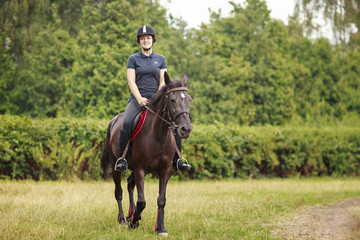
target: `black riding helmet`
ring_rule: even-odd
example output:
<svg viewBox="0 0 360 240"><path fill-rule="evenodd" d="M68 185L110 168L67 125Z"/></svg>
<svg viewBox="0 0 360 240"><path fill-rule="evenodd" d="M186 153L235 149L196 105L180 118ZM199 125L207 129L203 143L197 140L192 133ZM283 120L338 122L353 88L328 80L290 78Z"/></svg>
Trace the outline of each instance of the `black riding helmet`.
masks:
<svg viewBox="0 0 360 240"><path fill-rule="evenodd" d="M140 27L137 32L137 42L140 43L140 36L145 35L151 35L153 38L153 43L157 42L156 41L156 37L154 29L150 26L146 25L144 25Z"/></svg>

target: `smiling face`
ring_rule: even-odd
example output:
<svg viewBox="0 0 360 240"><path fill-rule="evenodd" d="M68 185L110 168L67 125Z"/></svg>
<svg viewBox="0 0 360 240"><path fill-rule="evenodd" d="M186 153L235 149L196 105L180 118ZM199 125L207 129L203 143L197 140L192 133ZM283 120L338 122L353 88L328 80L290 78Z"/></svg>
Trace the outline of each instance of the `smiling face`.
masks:
<svg viewBox="0 0 360 240"><path fill-rule="evenodd" d="M141 48L148 51L149 50L152 48L153 43L153 39L152 35L142 35L141 37L140 35L139 41Z"/></svg>

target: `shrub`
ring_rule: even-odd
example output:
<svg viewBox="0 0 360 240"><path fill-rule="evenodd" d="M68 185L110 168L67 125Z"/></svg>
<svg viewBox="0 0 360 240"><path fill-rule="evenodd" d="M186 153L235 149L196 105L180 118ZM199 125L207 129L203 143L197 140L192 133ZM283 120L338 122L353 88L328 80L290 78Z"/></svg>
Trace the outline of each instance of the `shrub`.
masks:
<svg viewBox="0 0 360 240"><path fill-rule="evenodd" d="M8 177L18 179L22 179L31 178L37 180L46 180L65 179L75 177L83 179L99 179L101 174L99 166L99 159L102 149L102 145L106 135L106 129L107 125L104 121L61 119L51 119L37 120L26 117L10 116L0 116L0 135L1 139L0 148L0 178Z"/></svg>
<svg viewBox="0 0 360 240"><path fill-rule="evenodd" d="M275 127L271 126L251 127L244 127L233 125L213 124L215 125L195 125L194 129L189 138L183 140L183 155L193 167L188 173L175 173L179 178L202 179L216 179L236 177L244 178L253 177L280 177L303 176L341 176L348 175L357 177L360 173L360 128L352 127L322 128L302 127ZM67 179L76 177L82 179L100 179L102 171L100 165L100 158L105 138L108 121L85 119L33 119L26 117L0 115L0 178L46 180Z"/></svg>
<svg viewBox="0 0 360 240"><path fill-rule="evenodd" d="M193 166L190 177L195 178L219 178L232 176L237 177L264 177L317 176L325 175L330 176L342 176L347 175L358 176L360 172L360 129L352 127L327 128L297 127L275 127L271 126L251 127L227 126L220 124L214 125L199 125L195 126L190 138L184 141L184 156L188 158Z"/></svg>

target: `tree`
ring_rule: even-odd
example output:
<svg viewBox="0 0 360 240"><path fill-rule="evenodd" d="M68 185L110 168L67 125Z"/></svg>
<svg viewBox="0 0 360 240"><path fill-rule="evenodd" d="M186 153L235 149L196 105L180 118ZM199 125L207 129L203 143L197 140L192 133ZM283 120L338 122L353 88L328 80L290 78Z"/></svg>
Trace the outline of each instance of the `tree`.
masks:
<svg viewBox="0 0 360 240"><path fill-rule="evenodd" d="M333 32L336 39L338 43L345 43L349 39L350 43L358 47L360 43L360 36L359 32L360 28L360 0L339 0L335 1L317 0L298 0L296 7L296 12L295 16L299 17L301 12L305 17L305 28L309 34L314 30L319 30L320 25L315 23L314 20L317 16L322 14L323 18L327 21L330 21L333 28Z"/></svg>
<svg viewBox="0 0 360 240"><path fill-rule="evenodd" d="M197 35L199 55L201 59L201 65L206 66L203 72L204 77L196 80L203 82L198 84L202 96L206 98L200 103L194 103L195 107L206 111L205 121L237 122L243 124L263 124L269 122L275 124L280 124L291 117L295 109L293 98L293 80L288 63L289 55L285 52L289 49L286 40L287 36L284 26L277 22L272 22L269 15L269 11L264 1L250 0L243 6L232 3L234 8L230 17L221 19L220 13L212 13L212 20L209 26L203 26ZM208 105L208 110L204 107ZM204 102L208 103L203 106Z"/></svg>
<svg viewBox="0 0 360 240"><path fill-rule="evenodd" d="M307 120L340 119L349 114L359 114L359 64L357 33L349 31L351 23L358 26L358 1L342 0L340 6L334 1L298 1L297 10L286 26L282 21L271 19L265 0L248 0L241 4L232 3L233 9L229 17L222 17L221 10L211 13L210 24L202 24L200 29L185 29L186 23L180 19L167 18L167 13L157 0L40 0L9 0L0 2L0 112L38 117L57 117L62 116L102 118L110 118L124 110L130 93L126 76L126 64L129 56L141 50L136 42L136 31L143 23L155 27L157 40L153 50L165 56L168 64L168 71L172 79L181 78L186 71L190 77L189 92L193 98L191 111L194 123L231 123L247 125L273 124L280 125L299 118ZM334 18L336 14L348 23L343 26L350 38L348 42L334 45L326 38L311 39L304 33L312 22L307 25L300 21L300 3L312 14L324 9ZM310 6L318 6L310 12Z"/></svg>
<svg viewBox="0 0 360 240"><path fill-rule="evenodd" d="M11 89L11 82L15 75L13 60L11 56L11 52L9 47L8 44L8 39L3 31L1 27L0 28L0 114L8 113L11 112L12 107L10 106L13 104L11 100L11 97L9 93L9 89Z"/></svg>

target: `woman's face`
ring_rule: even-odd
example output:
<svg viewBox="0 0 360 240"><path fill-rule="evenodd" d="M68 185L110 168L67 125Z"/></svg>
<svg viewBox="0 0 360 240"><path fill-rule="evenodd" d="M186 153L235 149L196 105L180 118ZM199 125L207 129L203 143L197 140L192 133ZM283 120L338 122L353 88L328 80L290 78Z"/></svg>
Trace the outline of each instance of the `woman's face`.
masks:
<svg viewBox="0 0 360 240"><path fill-rule="evenodd" d="M141 48L145 49L143 50L148 50L152 48L153 43L153 39L151 35L141 35L139 41L140 39L140 44Z"/></svg>

